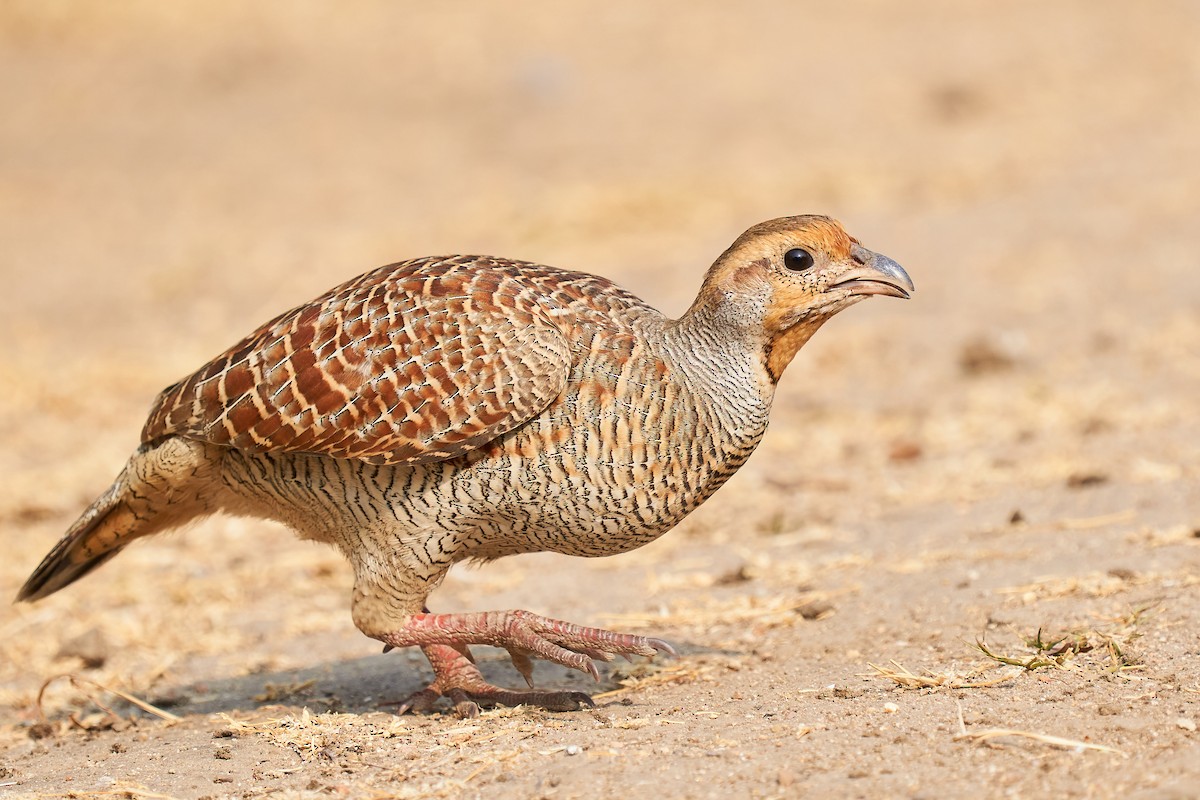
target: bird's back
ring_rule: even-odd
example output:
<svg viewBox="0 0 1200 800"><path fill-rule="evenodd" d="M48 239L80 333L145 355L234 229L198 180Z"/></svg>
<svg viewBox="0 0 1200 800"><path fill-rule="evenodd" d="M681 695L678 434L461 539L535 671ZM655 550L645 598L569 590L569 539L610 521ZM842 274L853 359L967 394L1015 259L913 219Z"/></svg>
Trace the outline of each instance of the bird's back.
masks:
<svg viewBox="0 0 1200 800"><path fill-rule="evenodd" d="M572 368L582 355L580 341L594 338L594 330L606 330L618 339L639 319L661 317L636 297L598 276L492 257L456 256L410 260L380 268L340 285L310 303L278 316L160 395L141 435L146 444L173 435L258 452L303 452L382 463L419 463L455 457L477 448L534 417L565 390Z"/></svg>

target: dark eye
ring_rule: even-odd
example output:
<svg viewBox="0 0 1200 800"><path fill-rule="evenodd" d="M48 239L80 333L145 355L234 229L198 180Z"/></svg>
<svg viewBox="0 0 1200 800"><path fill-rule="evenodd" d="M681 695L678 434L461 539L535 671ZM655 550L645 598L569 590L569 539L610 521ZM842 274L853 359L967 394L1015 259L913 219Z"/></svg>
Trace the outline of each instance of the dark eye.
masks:
<svg viewBox="0 0 1200 800"><path fill-rule="evenodd" d="M806 250L802 248L794 248L784 253L784 265L788 270L800 272L811 268L814 264L813 256Z"/></svg>

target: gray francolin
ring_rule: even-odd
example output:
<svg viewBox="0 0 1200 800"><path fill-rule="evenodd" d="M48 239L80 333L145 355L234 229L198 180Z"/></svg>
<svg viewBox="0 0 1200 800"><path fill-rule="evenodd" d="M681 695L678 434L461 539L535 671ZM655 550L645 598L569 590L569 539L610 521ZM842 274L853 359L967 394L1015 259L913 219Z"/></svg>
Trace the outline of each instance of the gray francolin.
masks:
<svg viewBox="0 0 1200 800"><path fill-rule="evenodd" d="M425 600L455 562L539 551L603 557L643 546L671 528L717 490L747 459L765 433L777 380L798 350L832 315L872 294L906 298L914 285L897 263L864 248L832 219L802 215L761 223L746 231L708 270L697 298L682 318L671 320L602 277L500 258L464 256L413 259L374 270L274 319L189 377L160 393L141 435L141 443L111 487L85 511L22 587L18 600L38 600L81 578L137 539L218 511L279 520L305 537L338 546L353 566L352 616L359 630L391 647L420 645L434 668L435 681L401 708L424 711L443 695L464 715L483 705L528 703L562 711L592 702L583 692L505 690L485 683L467 646L480 643L505 648L528 681L532 656L596 674L593 660L673 651L663 641L569 624L520 610L433 615Z"/></svg>

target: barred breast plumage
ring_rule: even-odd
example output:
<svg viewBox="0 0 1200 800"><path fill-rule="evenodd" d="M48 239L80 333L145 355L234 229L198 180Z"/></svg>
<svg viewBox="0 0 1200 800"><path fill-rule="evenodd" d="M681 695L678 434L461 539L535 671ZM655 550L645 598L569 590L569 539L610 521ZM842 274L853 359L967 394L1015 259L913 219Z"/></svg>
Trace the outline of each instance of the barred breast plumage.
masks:
<svg viewBox="0 0 1200 800"><path fill-rule="evenodd" d="M776 219L749 229L710 267L695 303L682 318L672 321L604 278L500 258L460 256L416 259L376 269L276 318L159 396L142 433L142 443L112 487L90 507L32 575L18 599L36 600L83 576L134 540L217 510L282 520L304 536L339 546L354 567L353 617L361 631L392 646L420 645L434 666L435 681L403 707L422 711L444 694L466 715L482 704L532 703L560 710L591 702L582 693L503 690L485 683L470 659L468 644L505 646L528 681L532 656L595 672L593 660L671 650L659 640L585 628L519 611L435 616L425 608L426 598L454 562L538 551L597 557L636 548L664 533L713 493L749 456L765 432L775 383L797 350L831 315L873 293L906 297L912 282L895 263L865 249L828 218L809 216Z"/></svg>

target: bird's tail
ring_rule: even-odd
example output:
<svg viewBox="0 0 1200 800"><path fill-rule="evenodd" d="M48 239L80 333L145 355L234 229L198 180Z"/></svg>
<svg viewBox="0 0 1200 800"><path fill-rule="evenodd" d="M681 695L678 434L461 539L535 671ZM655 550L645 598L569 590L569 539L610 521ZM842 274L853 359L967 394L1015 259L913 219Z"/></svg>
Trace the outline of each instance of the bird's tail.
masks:
<svg viewBox="0 0 1200 800"><path fill-rule="evenodd" d="M113 557L135 539L175 527L197 516L218 510L218 492L210 480L214 463L211 446L170 436L165 440L140 447L109 489L88 508L38 566L18 593L17 601L35 601L54 593L89 573Z"/></svg>
<svg viewBox="0 0 1200 800"><path fill-rule="evenodd" d="M133 538L132 531L138 522L122 500L125 487L124 472L115 483L83 513L35 570L20 590L16 601L36 601L56 592L87 574L117 554Z"/></svg>

